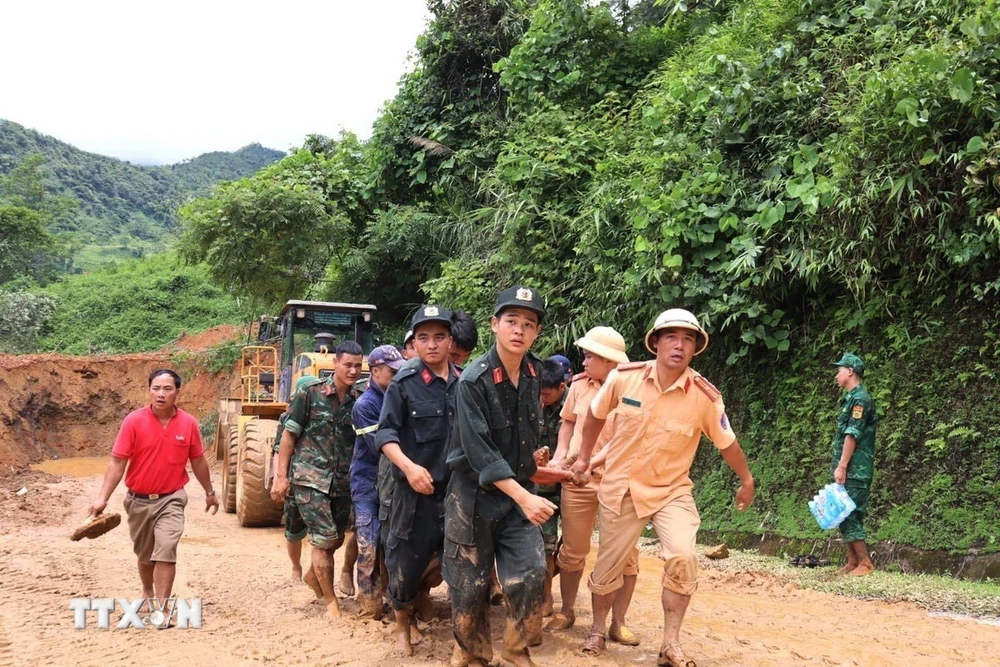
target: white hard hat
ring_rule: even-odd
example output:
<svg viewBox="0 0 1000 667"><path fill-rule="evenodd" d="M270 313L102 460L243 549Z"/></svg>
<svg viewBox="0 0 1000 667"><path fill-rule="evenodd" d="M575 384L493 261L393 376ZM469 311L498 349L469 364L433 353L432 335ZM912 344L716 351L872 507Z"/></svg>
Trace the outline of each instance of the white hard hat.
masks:
<svg viewBox="0 0 1000 667"><path fill-rule="evenodd" d="M702 328L697 319L692 313L684 309L674 308L665 311L658 315L653 325L647 333L645 339L646 348L652 353L657 354L651 343L651 336L658 331L669 328L682 328L695 331L702 336L700 348L695 352L695 356L699 355L707 348L709 337L706 331Z"/></svg>
<svg viewBox="0 0 1000 667"><path fill-rule="evenodd" d="M629 359L627 355L625 341L622 335L612 328L605 326L599 326L591 329L580 339L575 341L575 345L605 359L619 363L628 363Z"/></svg>

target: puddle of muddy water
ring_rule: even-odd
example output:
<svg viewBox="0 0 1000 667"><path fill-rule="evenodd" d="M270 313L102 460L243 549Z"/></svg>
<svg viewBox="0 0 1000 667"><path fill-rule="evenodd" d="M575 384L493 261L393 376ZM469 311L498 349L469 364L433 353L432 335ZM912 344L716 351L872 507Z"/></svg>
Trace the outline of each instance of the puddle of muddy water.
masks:
<svg viewBox="0 0 1000 667"><path fill-rule="evenodd" d="M96 457L75 457L46 460L29 466L32 470L36 470L59 476L82 477L87 477L103 475L108 465L108 456L100 456Z"/></svg>

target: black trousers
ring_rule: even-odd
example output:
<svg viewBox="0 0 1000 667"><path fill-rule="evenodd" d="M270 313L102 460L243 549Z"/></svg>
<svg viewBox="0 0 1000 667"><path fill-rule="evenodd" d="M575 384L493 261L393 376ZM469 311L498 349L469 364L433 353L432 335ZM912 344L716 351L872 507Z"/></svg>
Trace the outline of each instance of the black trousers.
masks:
<svg viewBox="0 0 1000 667"><path fill-rule="evenodd" d="M423 574L436 553L440 554L443 548L444 533L443 528L444 494L426 495L416 494L404 480L396 490L390 521L391 527L386 541L385 562L388 575L387 594L393 609L412 612L419 594ZM407 527L394 530L398 525Z"/></svg>
<svg viewBox="0 0 1000 667"><path fill-rule="evenodd" d="M453 611L454 636L458 644L466 653L489 662L493 659L489 619L490 575L495 563L503 592L507 616L504 638L505 651L512 654L527 653L527 638L540 630L542 600L546 568L541 528L531 524L511 499L500 491L482 489L477 483L459 475L453 475L445 502L445 538L443 558L443 575L449 586Z"/></svg>

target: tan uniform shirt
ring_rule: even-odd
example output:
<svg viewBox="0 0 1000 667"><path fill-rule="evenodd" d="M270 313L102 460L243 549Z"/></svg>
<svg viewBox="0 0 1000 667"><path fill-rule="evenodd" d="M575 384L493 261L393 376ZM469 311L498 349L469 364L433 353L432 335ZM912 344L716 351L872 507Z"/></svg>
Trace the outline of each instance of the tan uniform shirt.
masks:
<svg viewBox="0 0 1000 667"><path fill-rule="evenodd" d="M676 497L691 493L693 486L689 474L702 434L707 435L718 449L727 449L736 439L728 422L721 394L697 372L689 367L675 383L664 389L659 386L655 360L622 365L613 371L590 404L590 408L597 419L604 419L614 410L614 430L610 440L605 472L600 486L599 499L604 507L618 515L624 495L630 492L638 518L650 516Z"/></svg>
<svg viewBox="0 0 1000 667"><path fill-rule="evenodd" d="M565 421L573 422L574 426L566 457L568 459L574 458L579 452L582 441L583 429L583 424L591 402L603 384L584 373L575 376L569 388L567 397L560 416ZM608 442L613 432L613 414L608 420L598 437L592 455L602 449ZM603 473L604 467L593 470L594 477L600 477Z"/></svg>

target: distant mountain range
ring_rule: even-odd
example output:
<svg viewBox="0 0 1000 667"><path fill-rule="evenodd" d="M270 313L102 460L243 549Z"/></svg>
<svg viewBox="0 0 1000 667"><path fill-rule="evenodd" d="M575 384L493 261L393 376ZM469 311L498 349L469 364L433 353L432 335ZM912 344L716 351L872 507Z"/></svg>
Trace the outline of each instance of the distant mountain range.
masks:
<svg viewBox="0 0 1000 667"><path fill-rule="evenodd" d="M234 152L211 152L176 164L163 166L140 166L116 159L79 150L71 145L7 120L0 119L0 174L7 173L25 158L34 155L43 155L46 187L51 191L77 200L79 205L73 214L57 223L52 231L71 233L80 246L75 264L85 269L117 256L137 256L166 249L178 231L177 208L187 199L208 193L215 184L249 175L285 156L283 152L252 143Z"/></svg>

